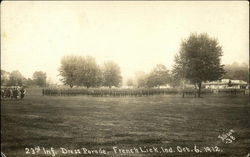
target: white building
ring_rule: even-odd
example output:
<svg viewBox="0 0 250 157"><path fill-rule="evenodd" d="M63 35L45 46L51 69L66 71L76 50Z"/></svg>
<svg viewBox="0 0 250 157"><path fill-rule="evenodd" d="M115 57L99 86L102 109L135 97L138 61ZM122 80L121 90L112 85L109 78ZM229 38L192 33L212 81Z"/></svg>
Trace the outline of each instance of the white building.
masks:
<svg viewBox="0 0 250 157"><path fill-rule="evenodd" d="M206 89L231 89L229 88L238 89L246 89L248 85L248 83L244 81L240 80L233 80L227 79L223 79L219 81L215 81L203 83L204 84Z"/></svg>

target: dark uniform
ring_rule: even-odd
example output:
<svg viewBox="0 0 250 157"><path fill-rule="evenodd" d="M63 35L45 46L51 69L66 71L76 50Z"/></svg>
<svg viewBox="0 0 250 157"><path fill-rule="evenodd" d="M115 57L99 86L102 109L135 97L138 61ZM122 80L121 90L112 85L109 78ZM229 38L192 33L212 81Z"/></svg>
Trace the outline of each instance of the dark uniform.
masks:
<svg viewBox="0 0 250 157"><path fill-rule="evenodd" d="M20 94L21 98L22 99L23 99L25 95L25 90L23 88L20 90L21 96Z"/></svg>
<svg viewBox="0 0 250 157"><path fill-rule="evenodd" d="M18 93L18 92L17 88L14 88L13 91L13 98L17 99Z"/></svg>

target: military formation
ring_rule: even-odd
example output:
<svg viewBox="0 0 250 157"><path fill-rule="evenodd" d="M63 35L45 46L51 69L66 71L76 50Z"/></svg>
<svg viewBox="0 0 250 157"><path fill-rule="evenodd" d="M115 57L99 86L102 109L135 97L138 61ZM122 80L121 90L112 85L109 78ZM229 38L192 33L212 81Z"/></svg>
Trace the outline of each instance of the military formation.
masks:
<svg viewBox="0 0 250 157"><path fill-rule="evenodd" d="M85 88L78 88L66 89L46 88L48 89L43 89L43 95L52 96L70 96L85 95L89 95L98 97L109 96L119 96L117 97L126 96L146 96L150 95L169 94L174 94L178 93L178 90L174 89L159 89L161 88L155 89L140 88L130 89L124 89L114 88L110 89L104 88L105 89L99 88L93 88L89 89Z"/></svg>
<svg viewBox="0 0 250 157"><path fill-rule="evenodd" d="M13 87L5 87L1 88L1 99L17 99L15 100L21 99L21 100L25 97L26 91L24 88L25 87L21 87L15 86Z"/></svg>
<svg viewBox="0 0 250 157"><path fill-rule="evenodd" d="M179 94L183 96L181 97L197 97L197 89L187 89L167 88L127 88L129 89L123 88L64 88L47 88L42 90L42 94L45 96L78 96L83 95L100 97L111 96L119 97L128 96L148 96L152 95L171 94ZM218 93L225 94L235 93L240 94L242 91L244 95L244 90L235 89L232 89L228 90L219 90ZM201 94L212 94L215 92L210 89L203 89Z"/></svg>

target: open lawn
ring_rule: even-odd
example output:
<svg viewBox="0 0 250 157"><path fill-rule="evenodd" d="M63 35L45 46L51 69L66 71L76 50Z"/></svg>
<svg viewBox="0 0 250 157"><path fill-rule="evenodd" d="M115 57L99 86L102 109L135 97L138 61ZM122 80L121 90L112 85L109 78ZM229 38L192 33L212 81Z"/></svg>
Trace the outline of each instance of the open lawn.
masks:
<svg viewBox="0 0 250 157"><path fill-rule="evenodd" d="M8 157L39 157L54 156L52 149L57 153L55 156L67 156L71 157L86 156L84 153L91 153L91 156L201 156L246 156L250 151L250 142L249 137L250 133L249 124L249 104L248 95L230 96L224 96L208 95L201 98L183 98L179 95L163 95L143 97L103 97L81 96L62 97L52 96L41 96L40 91L28 90L28 94L22 101L6 100L1 100L1 151ZM230 132L232 129L231 142L229 137L224 141L217 136ZM32 153L32 148L36 148L34 155L25 153ZM71 149L74 152L66 151L61 148ZM85 149L92 150L92 152L86 152ZM44 152L43 148L50 151ZM210 148L212 152L209 151L206 146ZM195 153L199 149L201 153ZM39 145L40 151L37 150Z"/></svg>

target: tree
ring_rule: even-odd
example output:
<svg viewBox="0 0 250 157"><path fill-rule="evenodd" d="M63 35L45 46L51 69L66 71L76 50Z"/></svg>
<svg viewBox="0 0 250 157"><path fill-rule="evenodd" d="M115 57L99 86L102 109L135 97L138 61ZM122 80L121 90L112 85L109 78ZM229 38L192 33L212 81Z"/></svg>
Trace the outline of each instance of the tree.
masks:
<svg viewBox="0 0 250 157"><path fill-rule="evenodd" d="M7 85L14 86L22 86L25 80L25 79L20 72L16 70L17 71L12 71L9 76L9 79Z"/></svg>
<svg viewBox="0 0 250 157"><path fill-rule="evenodd" d="M45 72L39 71L37 71L33 73L33 80L36 85L41 87L45 87L46 86L46 82L47 76Z"/></svg>
<svg viewBox="0 0 250 157"><path fill-rule="evenodd" d="M35 83L31 78L27 78L29 79L26 79L25 84L27 86L34 86L35 84Z"/></svg>
<svg viewBox="0 0 250 157"><path fill-rule="evenodd" d="M89 56L86 57L82 56L76 56L70 55L72 56L64 56L61 61L61 65L59 69L60 73L62 77L61 81L66 85L69 85L71 88L76 85L77 86L84 86L88 88L91 87L97 87L101 85L102 83L102 73L101 69L97 64L94 58Z"/></svg>
<svg viewBox="0 0 250 157"><path fill-rule="evenodd" d="M103 66L103 85L108 87L111 88L112 86L116 86L117 87L121 84L122 80L120 68L117 64L111 61L107 62L105 62Z"/></svg>
<svg viewBox="0 0 250 157"><path fill-rule="evenodd" d="M72 88L75 84L76 85L77 74L76 71L79 66L78 64L79 64L82 59L82 57L80 56L75 56L72 55L68 56L64 56L61 60L61 65L59 69L60 74L62 77L61 81L66 85L68 85Z"/></svg>
<svg viewBox="0 0 250 157"><path fill-rule="evenodd" d="M147 86L150 87L155 87L163 85L165 85L171 81L169 81L170 79L169 72L166 67L167 66L161 65L163 64L158 64L151 72L147 78Z"/></svg>
<svg viewBox="0 0 250 157"><path fill-rule="evenodd" d="M95 79L95 85L93 86L97 87L100 87L103 83L103 73L101 68L98 64L97 71Z"/></svg>
<svg viewBox="0 0 250 157"><path fill-rule="evenodd" d="M169 82L170 86L174 87L172 88L179 87L181 84L181 78L177 76L179 75L175 74L177 73L171 72Z"/></svg>
<svg viewBox="0 0 250 157"><path fill-rule="evenodd" d="M229 65L225 65L225 68L226 74L222 77L226 79L241 80L248 82L249 82L249 68L247 64L245 63L239 64L236 62L232 63L234 64Z"/></svg>
<svg viewBox="0 0 250 157"><path fill-rule="evenodd" d="M182 41L181 46L179 53L179 54L176 55L175 59L175 63L173 72L179 77L188 80L196 86L198 86L198 97L200 97L201 92L201 88L202 82L207 81L212 81L216 80L221 79L223 75L225 72L223 68L223 65L221 65L220 61L222 54L222 49L219 45L217 40L210 38L206 33L204 34L191 34L188 39Z"/></svg>
<svg viewBox="0 0 250 157"><path fill-rule="evenodd" d="M76 72L75 76L76 78L76 84L80 86L84 86L88 88L91 87L96 87L101 85L102 81L102 75L100 67L97 64L94 58L89 56L87 57L82 57L78 60Z"/></svg>
<svg viewBox="0 0 250 157"><path fill-rule="evenodd" d="M6 85L8 82L8 78L10 73L6 71L1 69L1 85Z"/></svg>

